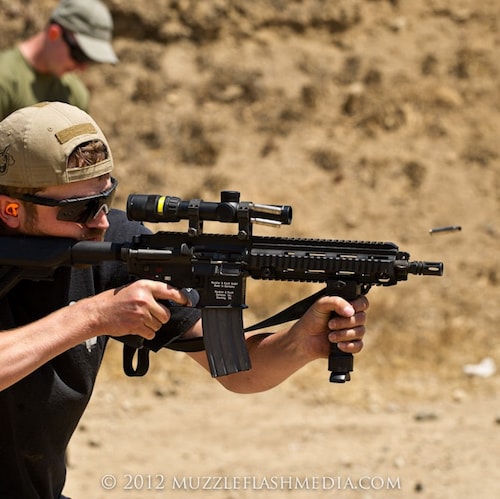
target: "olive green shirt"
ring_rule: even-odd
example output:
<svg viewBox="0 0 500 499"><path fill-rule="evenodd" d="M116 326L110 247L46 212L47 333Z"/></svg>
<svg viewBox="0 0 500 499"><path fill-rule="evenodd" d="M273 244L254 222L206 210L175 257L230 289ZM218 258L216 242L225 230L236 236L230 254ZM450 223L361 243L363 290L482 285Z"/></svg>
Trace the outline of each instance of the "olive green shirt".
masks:
<svg viewBox="0 0 500 499"><path fill-rule="evenodd" d="M23 57L18 47L0 51L0 121L12 112L20 108L35 104L42 101L59 101L69 103L88 112L89 100L89 91L78 76L73 73L67 73L61 77L37 72Z"/></svg>

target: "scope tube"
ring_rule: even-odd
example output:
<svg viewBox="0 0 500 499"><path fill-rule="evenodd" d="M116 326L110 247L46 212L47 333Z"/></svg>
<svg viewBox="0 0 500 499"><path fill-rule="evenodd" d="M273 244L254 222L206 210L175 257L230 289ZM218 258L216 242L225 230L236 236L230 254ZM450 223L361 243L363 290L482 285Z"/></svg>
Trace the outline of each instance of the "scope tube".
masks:
<svg viewBox="0 0 500 499"><path fill-rule="evenodd" d="M195 217L200 221L215 221L227 223L238 223L240 210L248 210L250 219L259 219L260 223L267 222L290 225L292 218L292 207L287 205L282 206L235 202L233 201L207 202L199 199L183 200L177 197L156 195L138 194L133 194L128 196L127 205L127 215L130 220L149 222L177 222L184 219L189 220Z"/></svg>

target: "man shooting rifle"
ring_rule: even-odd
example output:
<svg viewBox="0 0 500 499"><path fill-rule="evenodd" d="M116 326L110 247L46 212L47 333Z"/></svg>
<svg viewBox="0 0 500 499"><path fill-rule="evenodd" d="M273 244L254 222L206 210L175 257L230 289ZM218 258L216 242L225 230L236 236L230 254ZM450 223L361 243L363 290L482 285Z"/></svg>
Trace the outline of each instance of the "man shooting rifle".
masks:
<svg viewBox="0 0 500 499"><path fill-rule="evenodd" d="M161 346L182 338L203 337L201 314L181 291L167 282L143 278L130 282L129 272L122 261L107 261L97 265L56 267L50 279L24 279L14 284L0 300L0 466L0 497L62 497L66 474L65 451L74 430L87 405L109 338L135 335ZM102 242L119 244L152 234L141 223L127 220L125 213L110 208L118 182L112 177L113 158L105 136L90 115L73 106L52 101L15 111L0 123L0 233L7 238L29 237L33 246L47 237L94 245ZM244 339L253 368L215 378L228 389L242 394L270 389L313 360L327 358L333 341L343 352L356 353L362 349L368 302L363 294L349 302L342 297L326 295L317 299L294 325L274 334L249 333ZM187 352L190 357L209 370L207 355L203 352Z"/></svg>

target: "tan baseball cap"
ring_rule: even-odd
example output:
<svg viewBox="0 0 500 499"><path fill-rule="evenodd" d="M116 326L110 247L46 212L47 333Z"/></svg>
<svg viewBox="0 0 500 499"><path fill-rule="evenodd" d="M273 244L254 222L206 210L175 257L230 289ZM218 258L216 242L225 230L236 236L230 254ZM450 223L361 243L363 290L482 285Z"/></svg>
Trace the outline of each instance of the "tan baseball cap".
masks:
<svg viewBox="0 0 500 499"><path fill-rule="evenodd" d="M44 102L17 110L0 122L0 185L27 188L45 187L69 183L97 177L112 171L113 161L108 143L103 133L95 121L85 112L74 106L59 102ZM77 146L93 140L101 140L107 147L110 157L96 164L74 168L67 168L68 157Z"/></svg>
<svg viewBox="0 0 500 499"><path fill-rule="evenodd" d="M117 63L118 59L111 44L113 25L112 17L107 7L100 0L62 0L52 13L51 20L59 24L64 28L73 33L80 47L87 56L93 61L103 63Z"/></svg>

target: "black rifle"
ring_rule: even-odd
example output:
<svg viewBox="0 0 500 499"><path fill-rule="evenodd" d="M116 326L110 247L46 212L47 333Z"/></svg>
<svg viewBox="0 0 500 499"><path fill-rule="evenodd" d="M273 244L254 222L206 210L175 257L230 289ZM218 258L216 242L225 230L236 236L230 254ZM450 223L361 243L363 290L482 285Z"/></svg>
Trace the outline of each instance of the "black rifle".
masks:
<svg viewBox="0 0 500 499"><path fill-rule="evenodd" d="M203 339L211 373L215 377L252 369L243 332L278 324L299 318L316 299L323 295L338 295L350 301L367 293L372 286L390 286L407 279L409 274L442 276L444 265L440 262L409 261L409 253L400 251L394 243L252 236L253 223L277 225L291 223L293 209L289 206L263 205L240 201L240 192L222 191L220 202L206 202L200 199L182 200L176 197L138 194L129 196L127 204L128 219L149 222L175 222L185 219L189 221L188 232L160 232L135 236L132 241L117 243L75 241L71 239L39 237L0 237L0 298L21 279L51 279L56 267L115 261L124 261L131 276L167 282L179 288L193 288L198 292L203 326ZM245 307L245 286L247 276L255 279L326 283L325 289L258 324L244 330L242 312ZM354 357L332 344L328 368L331 372L330 382L349 382ZM203 234L203 221L214 221L238 224L238 235ZM137 336L136 348L140 348L143 339Z"/></svg>

